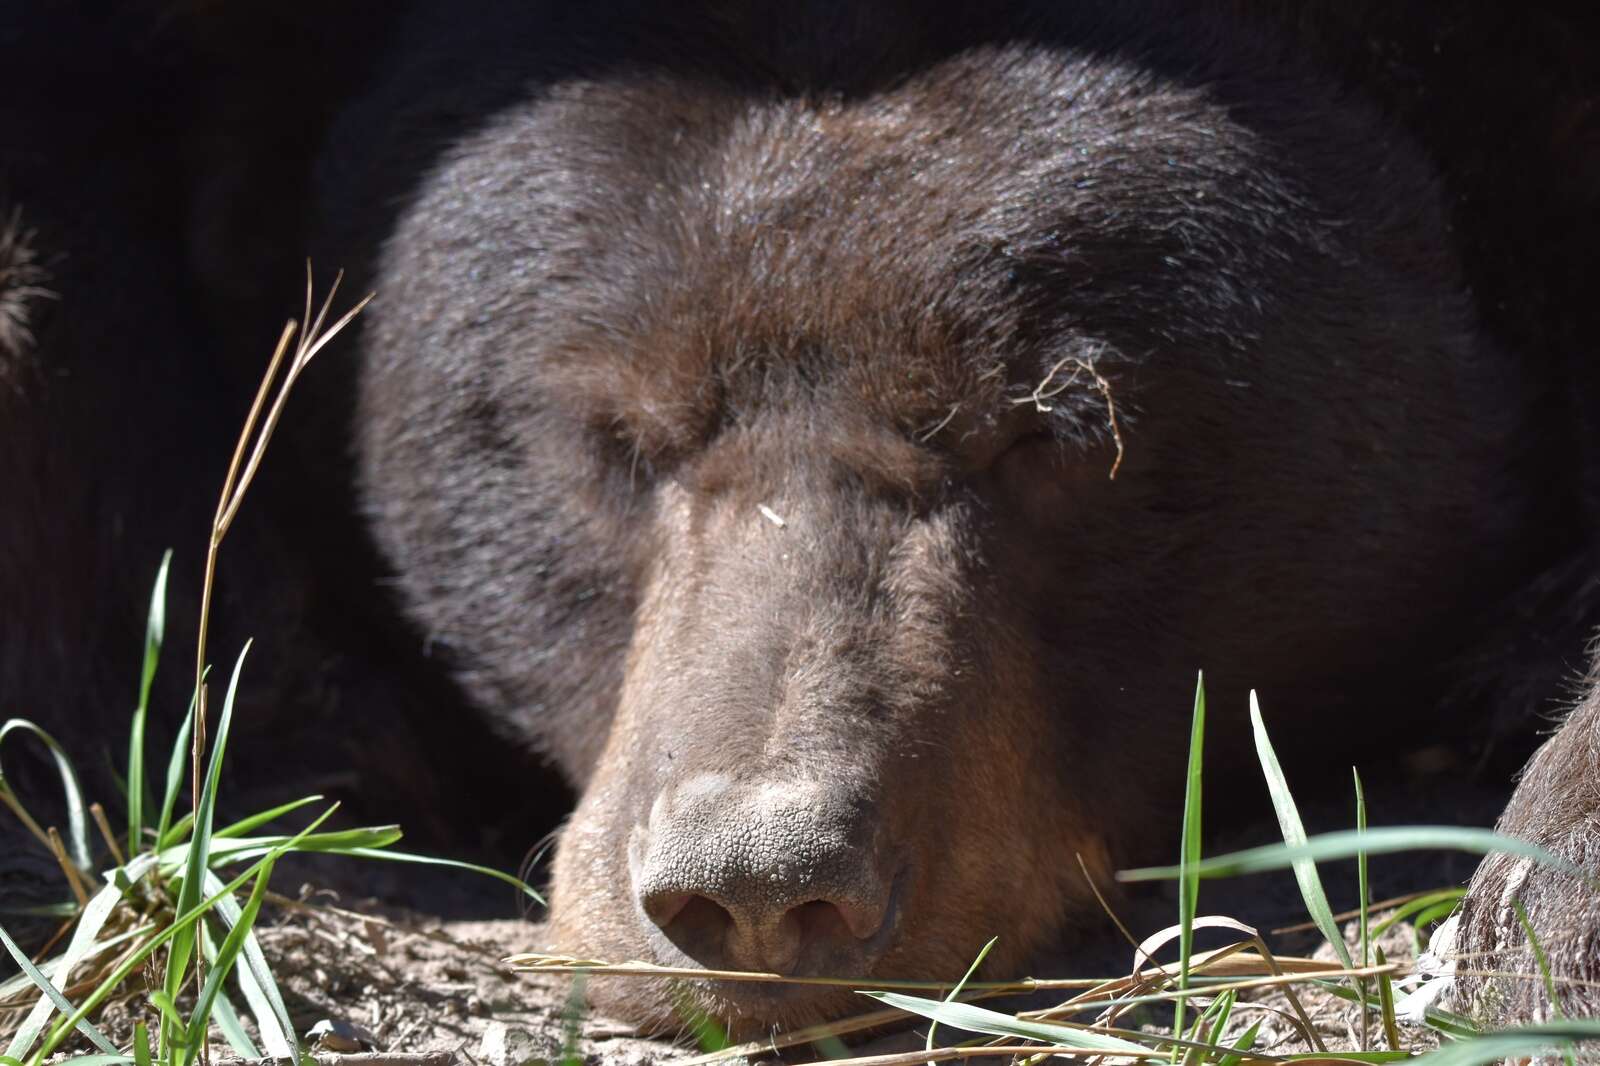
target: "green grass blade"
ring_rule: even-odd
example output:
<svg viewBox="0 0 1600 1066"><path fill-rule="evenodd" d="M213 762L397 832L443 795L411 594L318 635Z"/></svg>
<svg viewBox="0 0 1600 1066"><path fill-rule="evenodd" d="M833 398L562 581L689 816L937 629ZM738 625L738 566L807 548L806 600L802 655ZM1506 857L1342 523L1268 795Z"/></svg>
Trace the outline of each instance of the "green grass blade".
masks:
<svg viewBox="0 0 1600 1066"><path fill-rule="evenodd" d="M269 1056L273 1058L296 1059L294 1027L280 991L268 965L258 939L252 928L245 938L241 957L243 965L238 968L239 983L248 1003ZM226 894L218 896L222 881L214 873L207 871L206 891L218 898L217 913L230 929L236 928L242 919L242 912L237 902Z"/></svg>
<svg viewBox="0 0 1600 1066"><path fill-rule="evenodd" d="M1205 859L1198 866L1198 875L1205 878L1236 876L1288 868L1298 861L1323 861L1356 857L1363 849L1370 855L1416 850L1456 850L1479 854L1502 852L1527 857L1541 864L1589 880L1575 865L1536 845L1486 829L1450 826L1376 827L1365 832L1341 831L1311 837L1302 845L1271 844ZM1185 872L1180 865L1118 871L1117 879L1126 882L1176 879Z"/></svg>
<svg viewBox="0 0 1600 1066"><path fill-rule="evenodd" d="M1231 990L1220 995L1207 1012L1211 1019L1211 1024L1204 1038L1205 1042L1214 1045L1219 1044L1231 1015L1238 994Z"/></svg>
<svg viewBox="0 0 1600 1066"><path fill-rule="evenodd" d="M543 906L546 901L542 895L519 878L492 868L466 862L390 850L377 850L380 845L351 848L340 852L349 856L399 862L455 868L473 872L494 878L514 887L520 892Z"/></svg>
<svg viewBox="0 0 1600 1066"><path fill-rule="evenodd" d="M176 907L179 913L188 912L196 906L201 897L204 873L208 868L216 797L219 786L221 767L227 744L239 680L251 644L247 641L235 664L212 743L206 775L202 782L199 802L182 872L182 883ZM187 978L196 942L196 929L192 926L179 933L173 940L168 956L164 991L175 1000ZM164 1023L162 1049L166 1048L174 1034Z"/></svg>
<svg viewBox="0 0 1600 1066"><path fill-rule="evenodd" d="M1508 1060L1557 1054L1565 1044L1600 1040L1600 1020L1562 1020L1480 1035L1448 1045L1411 1060L1419 1066L1474 1066Z"/></svg>
<svg viewBox="0 0 1600 1066"><path fill-rule="evenodd" d="M1402 1049L1402 1043L1396 1020L1392 977L1388 974L1380 974L1378 980L1380 1011L1386 1039L1392 1049L1397 1051ZM1381 948L1375 947L1375 958L1379 965L1383 965L1387 962Z"/></svg>
<svg viewBox="0 0 1600 1066"><path fill-rule="evenodd" d="M1368 857L1364 847L1357 854L1359 933L1360 966L1367 967L1370 957ZM1356 829L1358 834L1364 834L1367 829L1367 812L1362 781L1356 768L1352 766L1352 771L1356 801Z"/></svg>
<svg viewBox="0 0 1600 1066"><path fill-rule="evenodd" d="M1413 940L1417 955L1426 951L1433 934L1428 927L1447 918L1457 909L1458 903L1440 902L1418 912L1415 916L1413 928ZM1423 939L1426 934L1427 942Z"/></svg>
<svg viewBox="0 0 1600 1066"><path fill-rule="evenodd" d="M218 839L213 835L209 851L211 868L216 868L244 861L254 860L272 851L288 840L296 840L295 851L305 853L327 853L368 857L386 857L387 853L367 854L367 849L380 849L402 838L399 826L391 826L365 827L310 834L278 834L267 836ZM161 853L162 870L181 871L187 852L187 845L174 845Z"/></svg>
<svg viewBox="0 0 1600 1066"><path fill-rule="evenodd" d="M1368 861L1366 851L1362 849L1357 856L1359 937L1358 942L1360 964L1363 968L1367 966L1370 958L1369 895ZM1359 1004L1361 1050L1368 1050L1369 1017L1366 979L1353 981ZM1352 767L1352 773L1356 803L1356 831L1364 834L1367 828L1367 812L1363 785L1357 768Z"/></svg>
<svg viewBox="0 0 1600 1066"><path fill-rule="evenodd" d="M1251 1024L1232 1046L1232 1053L1224 1056L1218 1061L1217 1066L1237 1066L1242 1061L1244 1053L1249 1051L1255 1044L1259 1031L1261 1023L1256 1022Z"/></svg>
<svg viewBox="0 0 1600 1066"><path fill-rule="evenodd" d="M321 795L310 795L239 820L213 833L213 841L241 836L292 811L324 799Z"/></svg>
<svg viewBox="0 0 1600 1066"><path fill-rule="evenodd" d="M16 717L0 725L0 745L12 732L28 734L43 743L51 755L62 783L67 809L68 830L66 843L72 859L83 872L88 873L93 869L88 846L87 808L78 777L66 752L50 734L30 721ZM7 781L0 765L0 803L9 808L43 844L46 840L46 833L25 809Z"/></svg>
<svg viewBox="0 0 1600 1066"><path fill-rule="evenodd" d="M253 877L269 859L274 860L293 848L300 838L295 836L278 849L254 863L225 885L219 894L207 897L189 911L179 914L165 930L151 937L136 951L127 956L95 989L73 1015L57 1023L40 1048L30 1059L31 1066L39 1066L55 1049L76 1024L97 1008L125 982L130 974L145 964L148 959L185 929L190 929L216 906L221 898L232 893ZM335 804L314 820L300 835L310 834L338 809Z"/></svg>
<svg viewBox="0 0 1600 1066"><path fill-rule="evenodd" d="M162 559L150 600L138 699L131 726L126 784L128 816L127 846L130 852L137 851L143 832L145 803L148 790L145 772L145 729L150 694L164 637L166 589L172 553L168 548Z"/></svg>
<svg viewBox="0 0 1600 1066"><path fill-rule="evenodd" d="M173 813L188 763L190 740L197 708L197 695L192 697L189 712L181 726L174 742L167 769L162 805L156 833L157 848L168 846Z"/></svg>
<svg viewBox="0 0 1600 1066"><path fill-rule="evenodd" d="M224 988L219 991L212 1005L211 1018L234 1053L244 1059L261 1058L260 1052L239 1019L237 1011ZM198 925L201 945L208 965L215 966L218 958L218 952L209 924L203 921ZM208 894L221 887L221 881L208 873L207 886ZM218 912L226 902L238 906L231 896L218 900Z"/></svg>
<svg viewBox="0 0 1600 1066"><path fill-rule="evenodd" d="M257 1060L263 1058L262 1053L252 1040L243 1025L236 1008L224 991L218 995L213 1005L212 1017L230 1047L239 1058L247 1060Z"/></svg>
<svg viewBox="0 0 1600 1066"><path fill-rule="evenodd" d="M133 1039L133 1055L136 1066L152 1066L152 1061L147 1024L141 1020L135 1023Z"/></svg>
<svg viewBox="0 0 1600 1066"><path fill-rule="evenodd" d="M1291 847L1304 846L1307 836L1286 779L1265 727L1256 692L1250 692L1250 714L1257 753L1285 844ZM1353 964L1349 951L1335 920L1314 862L1308 859L1299 859L1291 865L1308 913L1346 968L1352 968ZM1360 838L1365 835L1358 830L1358 854Z"/></svg>
<svg viewBox="0 0 1600 1066"><path fill-rule="evenodd" d="M967 1032L1045 1041L1064 1046L1135 1056L1156 1061L1164 1057L1145 1046L1088 1030L1047 1023L1025 1021L968 1003L955 1003L889 992L864 992L859 993L891 1006Z"/></svg>
<svg viewBox="0 0 1600 1066"><path fill-rule="evenodd" d="M1514 910L1523 929L1533 955L1545 989L1549 1005L1551 1019L1555 1021L1564 1020L1547 958L1521 900L1512 900ZM1571 1046L1567 1045L1563 1051L1563 1059L1567 1066L1574 1066L1574 1055Z"/></svg>
<svg viewBox="0 0 1600 1066"><path fill-rule="evenodd" d="M574 974L562 1012L562 1043L558 1066L584 1066L586 1059L579 1049L583 1016L587 1005L585 993L586 973ZM723 1047L729 1046L727 1036L718 1023L707 1017L704 1011L697 1009L689 1014L691 1024L698 1024L697 1041L702 1045L721 1043Z"/></svg>
<svg viewBox="0 0 1600 1066"><path fill-rule="evenodd" d="M75 1007L31 961L20 949L2 926L0 926L0 942L18 966L44 994L55 1009L65 1016L75 1015ZM75 1027L99 1048L109 1054L116 1055L118 1051L102 1033L85 1019L79 1019ZM26 1052L8 1051L7 1056L15 1059ZM13 1043L20 1041L22 1034L18 1033ZM34 1037L30 1036L27 1043L31 1044Z"/></svg>
<svg viewBox="0 0 1600 1066"><path fill-rule="evenodd" d="M980 950L963 976L945 997L945 1002L952 1002L956 1000L967 983L973 976L999 938L993 936ZM935 1034L938 1024L936 1019L930 1023L925 1042L925 1050L931 1053L935 1046Z"/></svg>
<svg viewBox="0 0 1600 1066"><path fill-rule="evenodd" d="M1185 872L1179 881L1180 963L1178 979L1180 991L1188 988L1193 944L1193 923L1197 913L1199 878L1195 872L1201 859L1203 741L1206 705L1202 673L1197 678L1193 709L1180 850L1180 865ZM1175 1035L1182 1032L1186 1001L1181 998L1175 1001L1173 1030ZM1175 1046L1172 1054L1175 1062L1178 1052Z"/></svg>
<svg viewBox="0 0 1600 1066"><path fill-rule="evenodd" d="M93 950L85 956L102 954L115 947L148 934L155 928L155 923L147 923L124 931L116 935L97 941ZM25 974L19 974L0 984L0 1002L9 1002L27 990L34 987L33 981ZM38 963L38 969L53 981L62 961L61 955Z"/></svg>
<svg viewBox="0 0 1600 1066"><path fill-rule="evenodd" d="M1192 1046L1184 1049L1183 1066L1199 1066L1218 1043L1222 1029L1232 1009L1235 993L1229 990L1216 997L1208 1007L1196 1017L1188 1037Z"/></svg>
<svg viewBox="0 0 1600 1066"><path fill-rule="evenodd" d="M1512 906L1527 939L1546 991L1551 1001L1553 1020L1559 1020L1561 1016L1555 998L1555 989L1547 959L1524 906L1519 899L1513 899Z"/></svg>
<svg viewBox="0 0 1600 1066"><path fill-rule="evenodd" d="M51 988L60 991L66 987L72 970L89 953L115 906L123 897L124 889L114 880L99 890L84 907L66 949L54 960L47 981ZM46 990L16 1031L5 1054L19 1059L27 1054L54 1010L59 1008L59 1003ZM139 881L154 865L151 856L142 856L123 869L125 883L129 886ZM46 975L36 968L24 975L32 979L32 974Z"/></svg>
<svg viewBox="0 0 1600 1066"><path fill-rule="evenodd" d="M179 1061L180 1066L191 1066L205 1042L212 1015L213 1007L253 925L259 913L276 859L268 858L257 873L251 894L243 908L240 919L229 932L217 950L215 962L209 971L188 1022L183 1054Z"/></svg>
<svg viewBox="0 0 1600 1066"><path fill-rule="evenodd" d="M157 837L157 850L164 853L173 847L182 845L187 839L193 824L193 814L189 811L178 818L163 832L159 833Z"/></svg>
<svg viewBox="0 0 1600 1066"><path fill-rule="evenodd" d="M1372 927L1371 939L1375 941L1379 939L1392 927L1399 922L1428 910L1438 904L1449 904L1451 908L1465 896L1466 888L1451 888L1428 893L1399 906L1384 919Z"/></svg>
<svg viewBox="0 0 1600 1066"><path fill-rule="evenodd" d="M164 1023L176 1024L181 1026L181 1014L175 1000L163 990L155 990L150 992L148 998L151 1004L156 1007Z"/></svg>
<svg viewBox="0 0 1600 1066"><path fill-rule="evenodd" d="M61 902L63 903L16 906L0 904L0 915L69 919L78 914L79 908L76 902Z"/></svg>
<svg viewBox="0 0 1600 1066"><path fill-rule="evenodd" d="M1439 1032L1458 1040L1474 1039L1484 1034L1472 1019L1459 1014L1434 1008L1427 1008L1424 1014L1424 1023Z"/></svg>

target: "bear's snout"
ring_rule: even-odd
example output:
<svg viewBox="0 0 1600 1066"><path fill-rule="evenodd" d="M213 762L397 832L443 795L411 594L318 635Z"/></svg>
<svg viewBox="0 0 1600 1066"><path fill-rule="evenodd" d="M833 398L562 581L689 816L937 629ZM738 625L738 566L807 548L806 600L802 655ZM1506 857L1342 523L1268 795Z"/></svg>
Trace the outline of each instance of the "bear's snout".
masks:
<svg viewBox="0 0 1600 1066"><path fill-rule="evenodd" d="M666 959L677 953L704 968L767 971L793 975L865 973L894 935L897 869L877 840L875 807L842 787L803 781L738 782L721 774L703 774L664 789L652 806L648 823L634 831L629 854L634 896L648 935Z"/></svg>

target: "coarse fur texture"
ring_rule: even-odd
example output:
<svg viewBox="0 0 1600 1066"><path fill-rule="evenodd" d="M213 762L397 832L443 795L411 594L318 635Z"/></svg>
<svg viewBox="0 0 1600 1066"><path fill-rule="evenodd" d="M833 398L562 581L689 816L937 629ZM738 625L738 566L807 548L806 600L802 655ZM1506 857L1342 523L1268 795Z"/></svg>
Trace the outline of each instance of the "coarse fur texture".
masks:
<svg viewBox="0 0 1600 1066"><path fill-rule="evenodd" d="M1194 670L1205 668L1214 714L1212 781L1248 761L1245 692L1258 688L1297 778L1394 737L1444 731L1508 751L1559 690L1597 620L1590 372L1576 348L1593 313L1550 297L1590 243L1581 224L1531 253L1468 195L1496 185L1451 128L1436 137L1402 81L1364 71L1345 13L1286 17L1270 3L893 3L487 5L473 13L419 0L376 25L337 9L327 39L364 42L352 63L308 62L304 123L277 118L277 99L217 57L229 34L190 12L137 64L152 85L202 85L133 177L186 219L178 250L137 217L126 235L61 236L62 247L148 248L177 275L169 291L144 278L178 351L265 334L281 307L259 280L307 251L380 293L346 362L318 374L305 418L285 431L286 473L260 490L282 510L241 552L223 588L272 589L266 617L292 635L284 669L242 719L267 733L307 706L304 759L443 823L515 792L538 754L580 794L553 861L552 947L591 957L861 976L953 977L995 932L994 971L1012 971L1097 913L1075 857L1103 887L1118 864L1167 854ZM854 1006L843 991L693 982L685 990L594 982L601 1005L664 1031L705 1012L743 1033L807 1022ZM1580 709L1529 769L1504 824L1550 828L1555 843L1594 869L1592 759L1599 713ZM1504 943L1507 864L1488 863L1474 889L1473 943ZM106 400L57 386L28 396L33 419L57 402L110 439ZM1573 891L1539 880L1528 908L1541 932L1587 913ZM298 16L245 8L265 23L256 71L300 46ZM69 272L62 321L108 331L121 321ZM43 633L76 650L94 596L78 590ZM1537 141L1555 164L1592 163L1582 126ZM1551 934L1566 973L1593 971L1593 937ZM48 522L13 523L20 562L52 548ZM20 657L0 674L14 692L42 691L45 669ZM1508 247L1528 257L1526 292L1488 267ZM42 335L47 363L72 367L92 346ZM534 838L532 799L508 808L497 831ZM177 421L172 454L221 434ZM9 431L50 462L64 462L33 425ZM193 359L231 397L246 374ZM14 461L0 483L39 491L35 469ZM1540 989L1523 981L1506 1009L1535 1012ZM55 170L106 197L91 164ZM0 578L32 590L20 563L0 558ZM140 116L101 116L124 137ZM41 503L66 528L90 520ZM155 413L180 402L152 388ZM25 611L18 639L41 640Z"/></svg>
<svg viewBox="0 0 1600 1066"><path fill-rule="evenodd" d="M1544 867L1527 859L1503 854L1488 857L1476 872L1460 912L1456 942L1461 955L1461 995L1493 1024L1600 1017L1600 893L1593 874L1600 869L1600 687L1591 676L1581 702L1554 731L1522 773L1518 786L1497 827L1502 832L1538 845L1571 863L1581 874ZM1543 971L1523 923L1524 917L1531 928L1556 990L1553 1002L1543 981L1532 979Z"/></svg>
<svg viewBox="0 0 1600 1066"><path fill-rule="evenodd" d="M0 386L20 387L15 379L22 373L34 340L31 326L33 306L39 301L51 298L52 294L46 286L49 276L32 244L34 233L24 228L20 207L6 211L0 202Z"/></svg>

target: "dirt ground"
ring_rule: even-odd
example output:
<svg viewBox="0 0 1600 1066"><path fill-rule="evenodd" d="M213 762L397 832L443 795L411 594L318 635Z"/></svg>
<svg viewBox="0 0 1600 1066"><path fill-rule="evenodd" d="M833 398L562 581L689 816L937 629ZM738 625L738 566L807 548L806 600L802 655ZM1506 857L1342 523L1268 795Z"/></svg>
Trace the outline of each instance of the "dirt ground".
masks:
<svg viewBox="0 0 1600 1066"><path fill-rule="evenodd" d="M303 1034L324 1032L311 1046L325 1066L550 1066L576 1062L588 1066L645 1066L693 1063L702 1049L637 1037L630 1027L575 1007L571 977L514 973L502 961L507 952L539 949L542 927L520 920L442 921L362 902L357 911L312 892L303 900L280 906L260 933L297 1029ZM1282 992L1257 995L1235 1009L1239 1027L1261 1021L1260 1050L1279 1053L1307 1050ZM1325 993L1300 991L1301 1002L1328 1047L1354 1047L1356 1013L1345 1002ZM921 1048L926 1025L910 1019L906 1024L848 1039L851 1055L875 1055ZM1130 948L1110 942L1089 945L1065 974L1116 973L1109 956L1119 954L1123 973L1131 960ZM801 1045L737 1056L730 1061L807 1062L838 1053L838 1045ZM127 1000L106 1011L101 1025L116 1038L132 1029L137 1009ZM1411 956L1411 927L1397 925L1382 942L1392 960ZM1167 1008L1124 1019L1122 1024L1156 1029ZM220 1040L211 1049L217 1066L239 1063ZM1007 1002L1010 1007L1051 1005L1049 994ZM1104 967L1092 971L1082 968L1091 954L1105 955ZM1427 1046L1425 1033L1408 1029L1406 1038ZM1319 954L1332 959L1325 944Z"/></svg>
<svg viewBox="0 0 1600 1066"><path fill-rule="evenodd" d="M325 1066L617 1066L690 1065L703 1051L697 1047L638 1037L630 1026L592 1014L573 1001L573 977L516 973L502 961L510 953L543 949L541 925L520 919L446 921L369 900L346 901L305 885L296 898L282 900L257 928L299 1033L325 1033L311 1045ZM1112 976L1130 971L1133 950L1115 934L1084 941L1074 951L1037 963L1037 976ZM1254 1003L1236 1008L1237 1027L1261 1021L1260 1049L1280 1053L1309 1050L1291 1019L1288 998L1279 992L1250 996ZM1327 993L1300 992L1314 1026L1329 1047L1354 1047L1355 1009ZM926 1024L909 1017L902 1025L845 1037L851 1055L869 1055L911 1051L922 1047ZM1132 902L1122 916L1134 929L1152 930L1170 922L1173 900L1159 892ZM730 1061L807 1062L839 1054L841 1045L801 1044L738 1056ZM132 998L114 1005L102 1016L101 1025L120 1043L138 1018L154 1023L154 1015ZM1332 957L1331 948L1304 933L1268 937L1277 951ZM1396 926L1382 943L1391 961L1412 956L1410 926ZM1065 997L1059 992L995 1002L1002 1009L1045 1008ZM1165 1007L1126 1017L1120 1024L1157 1030L1170 1015ZM1271 892L1248 893L1259 906L1275 910L1291 921L1301 917L1295 906L1269 906L1282 885L1271 885ZM213 1059L220 1066L239 1062L221 1040L213 1044ZM1202 912L1226 914L1227 895L1218 895ZM1430 1042L1425 1032L1408 1029L1406 1038L1423 1047ZM962 1039L943 1029L946 1039Z"/></svg>
<svg viewBox="0 0 1600 1066"><path fill-rule="evenodd" d="M637 1037L629 1026L592 1014L573 1000L573 977L516 973L502 961L511 953L543 950L542 925L518 916L519 905L505 885L453 871L421 871L396 864L319 861L279 874L280 898L257 927L299 1033L325 1032L313 1046L325 1066L539 1066L580 1062L585 1066L642 1066L691 1063L704 1049ZM1294 879L1286 873L1203 884L1200 913L1228 915L1259 928L1277 953L1307 955L1330 950L1312 934L1271 932L1305 920ZM1389 793L1371 788L1390 822L1488 824L1501 795L1496 790L1423 782ZM1371 891L1373 899L1461 884L1477 863L1473 855L1374 856ZM1100 977L1129 973L1133 949L1112 931L1035 960L1029 972L1036 977ZM1261 1050L1308 1051L1288 1017L1288 1001L1278 992L1236 1012L1243 1023L1262 1021ZM1128 897L1118 904L1119 916L1137 937L1170 925L1177 910L1175 890L1168 886ZM1329 994L1303 995L1306 1010L1330 1047L1352 1047L1355 1010ZM925 1024L909 1018L897 1029L848 1035L848 1053L859 1056L921 1049ZM1330 863L1320 868L1335 910L1350 906L1356 896L1353 864ZM840 1044L801 1044L748 1055L756 1060L802 1062L840 1054ZM1211 854L1272 839L1273 825L1257 821L1215 838L1207 846ZM101 1025L120 1042L144 1009L138 996L109 1007ZM1342 803L1302 811L1312 832L1347 827L1350 815ZM1411 957L1410 929L1397 927L1383 944L1392 961ZM994 1003L1002 1009L1045 1008L1066 997L1053 993ZM1165 1008L1121 1023L1160 1026ZM213 1049L214 1063L229 1063L233 1052L219 1042ZM1428 1034L1413 1028L1405 1035L1419 1047L1429 1044ZM1200 938L1196 949L1220 944ZM0 1032L11 1027L0 1015Z"/></svg>

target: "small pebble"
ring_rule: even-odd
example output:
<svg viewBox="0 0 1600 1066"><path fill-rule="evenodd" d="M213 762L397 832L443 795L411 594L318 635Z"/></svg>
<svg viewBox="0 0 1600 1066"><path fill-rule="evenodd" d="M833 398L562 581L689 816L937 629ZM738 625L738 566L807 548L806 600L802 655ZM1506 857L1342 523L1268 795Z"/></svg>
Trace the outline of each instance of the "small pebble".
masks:
<svg viewBox="0 0 1600 1066"><path fill-rule="evenodd" d="M560 1041L547 1034L536 1034L526 1029L510 1026L502 1022L492 1022L486 1028L480 1046L477 1058L485 1066L533 1066L558 1060L561 1054Z"/></svg>
<svg viewBox="0 0 1600 1066"><path fill-rule="evenodd" d="M304 1035L313 1043L316 1049L341 1054L352 1054L376 1049L377 1041L371 1032L359 1024L342 1019L323 1019L314 1024Z"/></svg>

